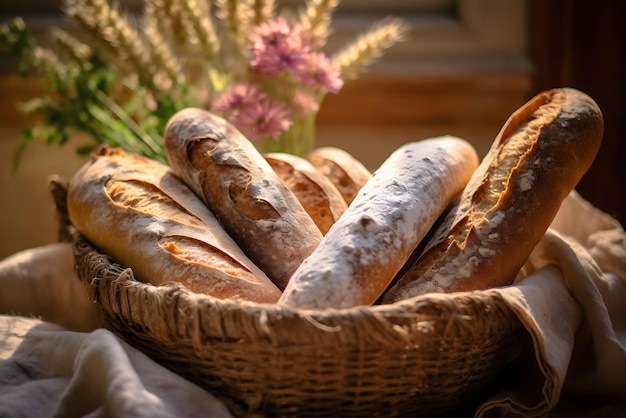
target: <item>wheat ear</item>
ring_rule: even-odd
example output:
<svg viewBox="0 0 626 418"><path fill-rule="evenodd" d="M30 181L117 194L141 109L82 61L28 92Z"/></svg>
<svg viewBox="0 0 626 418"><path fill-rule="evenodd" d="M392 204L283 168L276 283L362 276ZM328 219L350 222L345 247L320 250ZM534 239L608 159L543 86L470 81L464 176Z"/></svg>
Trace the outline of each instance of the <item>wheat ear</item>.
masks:
<svg viewBox="0 0 626 418"><path fill-rule="evenodd" d="M370 65L383 55L384 50L404 40L408 29L402 20L395 18L388 18L375 23L366 32L359 36L352 42L331 57L331 61L340 72L342 79L354 79Z"/></svg>
<svg viewBox="0 0 626 418"><path fill-rule="evenodd" d="M184 8L183 3L187 0L155 0L154 2L150 1L146 1L146 9L152 2L153 13L164 33L171 43L171 47L180 54L181 53L186 54L190 52L190 46L192 43L189 20Z"/></svg>
<svg viewBox="0 0 626 418"><path fill-rule="evenodd" d="M216 16L224 23L226 35L228 36L229 45L233 50L227 52L232 52L236 57L233 68L237 68L240 60L246 56L246 46L249 34L252 28L252 5L251 0L215 0L215 4L217 8Z"/></svg>
<svg viewBox="0 0 626 418"><path fill-rule="evenodd" d="M153 19L144 21L143 30L146 42L149 46L150 51L150 55L155 62L158 68L161 68L174 85L179 85L183 83L185 78L179 61L164 37L162 33L156 25Z"/></svg>
<svg viewBox="0 0 626 418"><path fill-rule="evenodd" d="M311 35L316 46L320 47L324 45L330 33L330 26L332 18L332 14L338 5L340 0L309 0L306 4L306 8L299 14L299 21L305 31L307 31Z"/></svg>
<svg viewBox="0 0 626 418"><path fill-rule="evenodd" d="M92 34L95 40L101 42L103 47L112 55L122 55L114 60L122 70L126 70L130 74L138 74L143 82L154 91L162 90L154 81L157 71L154 64L151 60L146 47L140 34L133 25L114 8L109 5L106 0L65 0L64 10L67 15L75 19L88 33Z"/></svg>
<svg viewBox="0 0 626 418"><path fill-rule="evenodd" d="M87 60L91 53L91 48L86 44L75 37L66 31L59 28L53 28L51 31L51 35L53 39L55 47L61 54L70 58L73 60L78 62Z"/></svg>
<svg viewBox="0 0 626 418"><path fill-rule="evenodd" d="M274 0L253 0L251 8L253 16L252 19L252 23L255 25L271 20L274 16L276 6Z"/></svg>
<svg viewBox="0 0 626 418"><path fill-rule="evenodd" d="M200 47L205 62L214 64L219 53L220 45L214 26L210 18L210 3L207 2L203 8L198 0L183 0L182 3L184 9L189 18L193 32L193 36Z"/></svg>

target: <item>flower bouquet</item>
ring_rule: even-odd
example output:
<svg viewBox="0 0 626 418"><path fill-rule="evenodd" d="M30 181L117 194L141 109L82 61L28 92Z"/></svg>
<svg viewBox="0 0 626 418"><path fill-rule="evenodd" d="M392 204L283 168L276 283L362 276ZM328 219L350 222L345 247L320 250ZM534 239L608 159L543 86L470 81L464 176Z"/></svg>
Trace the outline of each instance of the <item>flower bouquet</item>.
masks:
<svg viewBox="0 0 626 418"><path fill-rule="evenodd" d="M193 106L205 108L228 119L264 151L280 151L304 155L315 145L315 118L326 93L338 93L346 80L355 78L388 48L402 40L406 28L401 20L388 18L378 22L332 55L324 51L331 29L331 17L340 0L309 0L298 10L279 10L274 1L200 0L159 0L146 2L140 17L132 17L104 0L65 0L62 11L82 30L69 32L56 27L50 31L51 45L41 46L19 18L0 28L0 44L4 43L16 57L20 72L26 76L35 75L43 78L48 91L22 105L23 111L43 116L37 124L25 132L15 158L17 164L24 147L34 139L41 139L50 144L64 144L74 131L86 133L95 141L77 151L84 154L101 144L108 144L165 162L161 138L165 123L172 114L184 107Z"/></svg>

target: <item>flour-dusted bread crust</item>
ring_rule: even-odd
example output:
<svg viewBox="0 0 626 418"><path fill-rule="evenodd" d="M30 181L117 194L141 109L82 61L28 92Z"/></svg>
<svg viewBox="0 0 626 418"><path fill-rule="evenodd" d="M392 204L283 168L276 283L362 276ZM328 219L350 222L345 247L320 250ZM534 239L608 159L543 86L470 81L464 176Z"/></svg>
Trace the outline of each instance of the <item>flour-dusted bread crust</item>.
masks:
<svg viewBox="0 0 626 418"><path fill-rule="evenodd" d="M329 178L342 195L349 206L359 191L367 182L371 176L371 172L356 158L351 154L340 148L327 146L314 149L307 157L307 158L318 170Z"/></svg>
<svg viewBox="0 0 626 418"><path fill-rule="evenodd" d="M298 308L310 309L345 308L374 303L402 267L443 212L461 192L478 164L478 158L473 147L463 139L452 137L440 137L404 144L391 154L363 187L345 212L328 232L316 250L306 259L295 273L278 303Z"/></svg>
<svg viewBox="0 0 626 418"><path fill-rule="evenodd" d="M280 289L284 288L292 274L304 259L313 252L323 237L319 229L287 186L282 182L262 155L248 139L226 120L203 109L185 108L171 117L165 129L164 143L167 156L173 171L202 198L229 234L239 245L250 259L261 268Z"/></svg>
<svg viewBox="0 0 626 418"><path fill-rule="evenodd" d="M68 189L68 213L73 224L92 244L124 266L132 269L136 279L156 285L178 281L192 291L223 299L229 298L264 303L275 303L281 292L258 267L252 263L223 229L209 210L197 196L163 164L119 149L103 147L71 178Z"/></svg>
<svg viewBox="0 0 626 418"><path fill-rule="evenodd" d="M267 153L263 155L279 177L291 190L324 235L348 207L342 195L329 178L319 171L306 159L292 154L284 153Z"/></svg>
<svg viewBox="0 0 626 418"><path fill-rule="evenodd" d="M596 103L586 94L572 88L559 88L540 93L510 116L464 191L458 207L450 212L420 258L386 294L382 302L389 303L431 292L467 291L508 285L513 281L519 270L549 226L563 201L591 165L599 149L603 133L603 117Z"/></svg>

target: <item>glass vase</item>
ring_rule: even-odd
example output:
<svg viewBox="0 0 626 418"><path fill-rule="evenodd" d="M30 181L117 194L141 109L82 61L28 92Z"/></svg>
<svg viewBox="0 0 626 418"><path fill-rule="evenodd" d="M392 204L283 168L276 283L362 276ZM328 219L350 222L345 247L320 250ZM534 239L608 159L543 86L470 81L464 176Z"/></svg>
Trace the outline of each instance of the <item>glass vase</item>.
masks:
<svg viewBox="0 0 626 418"><path fill-rule="evenodd" d="M299 156L304 157L314 149L316 145L316 112L312 112L293 121L291 127L280 136L278 140L270 137L259 140L257 144L258 149L263 153L272 152L280 152L292 154Z"/></svg>

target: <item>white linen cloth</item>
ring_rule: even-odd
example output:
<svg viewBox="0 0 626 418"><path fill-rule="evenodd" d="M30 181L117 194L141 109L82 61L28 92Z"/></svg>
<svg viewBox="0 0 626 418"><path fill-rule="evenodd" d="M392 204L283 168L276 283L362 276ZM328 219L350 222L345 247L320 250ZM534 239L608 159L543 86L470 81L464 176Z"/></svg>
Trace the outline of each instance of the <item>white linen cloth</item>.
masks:
<svg viewBox="0 0 626 418"><path fill-rule="evenodd" d="M232 417L228 409L211 394L156 363L105 329L101 328L95 308L88 300L86 289L73 272L73 259L71 243L57 243L17 253L0 262L0 313L18 313L31 316L0 315L0 418L97 417L159 418L164 417ZM33 315L47 320L36 319Z"/></svg>
<svg viewBox="0 0 626 418"><path fill-rule="evenodd" d="M551 226L533 252L520 273L517 284L513 286L490 290L501 294L532 336L534 351L520 361L523 365L522 373L516 377L520 383L497 393L478 410L477 416L484 417L500 416L514 417L554 416L563 417L626 417L626 232L616 220L591 205L574 191L564 202Z"/></svg>
<svg viewBox="0 0 626 418"><path fill-rule="evenodd" d="M572 192L563 204L555 220L524 266L514 286L489 290L501 294L527 329L532 342L503 381L499 390L478 408L475 417L626 417L626 234L619 223ZM59 243L23 251L0 262L0 312L13 315L0 315L0 417L59 417L72 416L157 417L230 416L228 410L210 394L159 365L100 327L95 309L87 300L86 291L73 272L70 245ZM44 321L14 314L40 316Z"/></svg>
<svg viewBox="0 0 626 418"><path fill-rule="evenodd" d="M225 406L207 392L157 364L141 353L123 342L110 332L102 328L89 333L71 331L54 324L16 316L2 316L0 322L0 381L0 418L31 417L132 417L144 418L187 417L232 417Z"/></svg>

